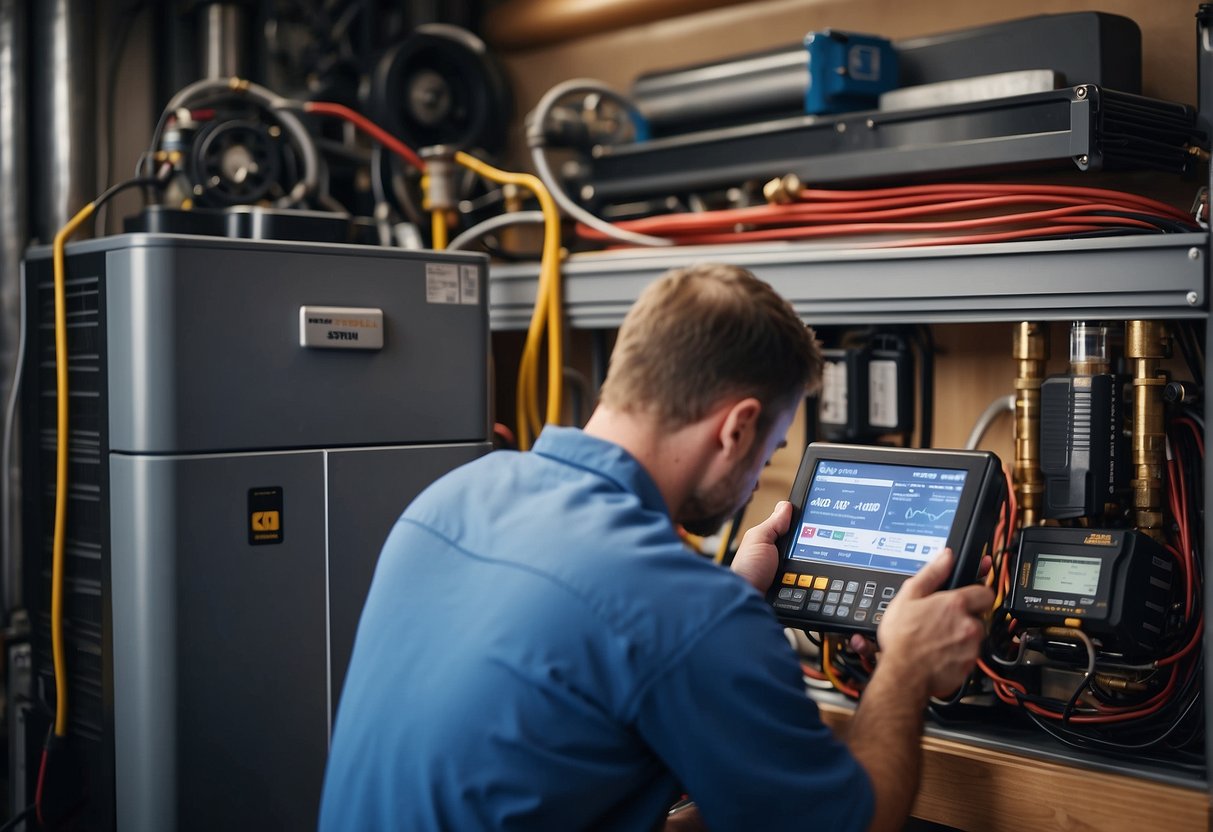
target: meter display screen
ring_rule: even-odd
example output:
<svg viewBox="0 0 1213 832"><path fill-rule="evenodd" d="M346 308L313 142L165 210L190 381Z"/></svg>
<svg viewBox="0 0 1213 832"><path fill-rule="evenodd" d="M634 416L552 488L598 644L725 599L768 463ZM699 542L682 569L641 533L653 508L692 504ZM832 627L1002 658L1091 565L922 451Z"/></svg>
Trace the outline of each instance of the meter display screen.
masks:
<svg viewBox="0 0 1213 832"><path fill-rule="evenodd" d="M946 546L968 474L965 470L852 461L820 460L816 466L795 541L788 555L791 560L834 563L912 575Z"/></svg>
<svg viewBox="0 0 1213 832"><path fill-rule="evenodd" d="M1036 558L1032 587L1033 591L1066 593L1087 596L1093 596L1097 594L1102 561L1098 558L1054 555L1041 553Z"/></svg>

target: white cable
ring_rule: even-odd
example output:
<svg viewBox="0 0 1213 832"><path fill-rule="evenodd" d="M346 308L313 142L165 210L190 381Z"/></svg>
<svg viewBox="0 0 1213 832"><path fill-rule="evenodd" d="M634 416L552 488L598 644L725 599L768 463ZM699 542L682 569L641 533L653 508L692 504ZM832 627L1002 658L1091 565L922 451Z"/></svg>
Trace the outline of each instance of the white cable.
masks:
<svg viewBox="0 0 1213 832"><path fill-rule="evenodd" d="M19 281L19 327L18 348L4 420L2 447L0 451L0 536L0 560L3 564L4 596L3 622L7 623L8 617L16 607L19 594L17 585L14 555L14 538L11 479L12 475L12 446L17 407L27 340L26 285L25 276L21 273Z"/></svg>
<svg viewBox="0 0 1213 832"><path fill-rule="evenodd" d="M967 451L976 449L987 431L1000 414L1007 412L1015 412L1015 395L1011 394L996 398L985 409L976 422L964 446Z"/></svg>
<svg viewBox="0 0 1213 832"><path fill-rule="evenodd" d="M540 211L520 211L497 215L483 221L459 234L446 246L447 250L459 250L465 248L472 242L501 228L519 224L543 224L545 215Z"/></svg>
<svg viewBox="0 0 1213 832"><path fill-rule="evenodd" d="M527 140L533 163L537 174L561 209L574 219L616 240L642 246L671 246L676 243L669 239L637 233L618 228L587 211L571 199L564 191L548 164L545 151L546 142L544 131L547 119L556 103L563 97L576 93L596 93L614 101L632 113L638 115L635 107L626 97L599 81L591 79L573 79L554 86L541 98L531 115L527 129Z"/></svg>

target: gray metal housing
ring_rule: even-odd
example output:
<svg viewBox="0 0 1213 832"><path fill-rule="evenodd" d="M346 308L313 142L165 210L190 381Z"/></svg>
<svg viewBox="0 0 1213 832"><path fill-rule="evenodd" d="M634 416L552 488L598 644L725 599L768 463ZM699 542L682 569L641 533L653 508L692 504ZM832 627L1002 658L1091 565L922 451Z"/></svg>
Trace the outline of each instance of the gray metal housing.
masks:
<svg viewBox="0 0 1213 832"><path fill-rule="evenodd" d="M94 489L103 519L98 546L86 541L85 511L69 506L68 609L78 616L66 626L79 636L97 629L103 670L95 681L69 655L69 683L100 686L107 732L94 754L113 761L113 805L90 810L92 820L122 830L305 829L315 825L331 726L359 617L382 542L404 507L435 478L489 451L487 261L482 255L411 252L354 246L139 234L81 243L67 250L69 299L97 285L100 357L78 331L69 342L81 353L73 366L73 500ZM384 342L381 350L301 348L300 306L382 308ZM27 366L26 448L46 448L54 433L36 422L54 400L53 373L34 371L47 354L43 323ZM250 533L251 489L281 488L281 541L254 545ZM88 396L86 375L100 376L100 478L92 487L79 459L96 459L78 395ZM87 589L80 553L95 549L101 560L102 621L86 621L77 598ZM31 316L45 315L51 275L48 250L40 249L27 260ZM450 302L426 277L433 266L467 268L473 289ZM39 512L54 476L31 465L30 528L47 528ZM30 581L50 563L46 536L32 534L25 555ZM95 722L74 694L71 717L82 742ZM47 671L35 633L35 673Z"/></svg>

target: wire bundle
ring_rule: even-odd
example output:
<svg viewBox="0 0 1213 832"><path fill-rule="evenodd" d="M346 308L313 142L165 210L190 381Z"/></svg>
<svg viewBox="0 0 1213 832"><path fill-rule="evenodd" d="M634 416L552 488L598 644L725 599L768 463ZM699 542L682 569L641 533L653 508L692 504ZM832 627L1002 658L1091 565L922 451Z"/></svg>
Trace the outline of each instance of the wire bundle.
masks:
<svg viewBox="0 0 1213 832"><path fill-rule="evenodd" d="M1202 521L1198 507L1203 505L1203 428L1196 413L1172 418L1167 443L1174 452L1168 460L1168 504L1174 521L1167 549L1176 561L1183 591L1175 606L1182 620L1161 658L1140 664L1129 664L1117 654L1104 654L1096 643L1079 629L1065 628L1021 629L1015 620L1005 616L991 632L990 650L978 665L1000 701L1023 710L1040 728L1067 745L1080 748L1139 754L1152 749L1165 749L1181 766L1192 752L1192 764L1197 766L1203 733L1203 612ZM1033 692L1015 673L1029 649L1041 649L1046 639L1080 644L1087 654L1085 673L1070 696L1065 701ZM999 655L1013 647L1014 659ZM1010 586L1000 580L1000 596Z"/></svg>
<svg viewBox="0 0 1213 832"><path fill-rule="evenodd" d="M1192 217L1162 202L1126 192L1078 186L977 183L917 185L867 190L828 190L801 188L793 194L793 202L734 209L655 216L616 223L615 229L660 236L682 245L706 245L772 241L848 239L849 247L900 247L1001 242L1030 239L1199 231ZM576 233L588 240L609 241L612 237L595 228L578 224Z"/></svg>

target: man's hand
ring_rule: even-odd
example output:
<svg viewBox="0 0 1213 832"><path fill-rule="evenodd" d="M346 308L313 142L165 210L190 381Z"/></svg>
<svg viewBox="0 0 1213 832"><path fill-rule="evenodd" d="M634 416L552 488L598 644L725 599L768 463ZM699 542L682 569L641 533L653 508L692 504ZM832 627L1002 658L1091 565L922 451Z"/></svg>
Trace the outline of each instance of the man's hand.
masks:
<svg viewBox="0 0 1213 832"><path fill-rule="evenodd" d="M733 571L741 576L764 595L774 579L778 566L779 555L776 545L777 538L788 530L793 512L792 504L782 500L776 506L769 518L746 532L742 539L732 565Z"/></svg>
<svg viewBox="0 0 1213 832"><path fill-rule="evenodd" d="M881 665L883 672L896 674L903 685L921 685L920 689L932 695L942 696L952 692L961 684L974 666L984 634L982 615L990 609L994 600L994 592L982 585L972 585L937 593L951 573L954 558L950 549L946 549L905 582L891 603L878 630L878 640L882 651Z"/></svg>

